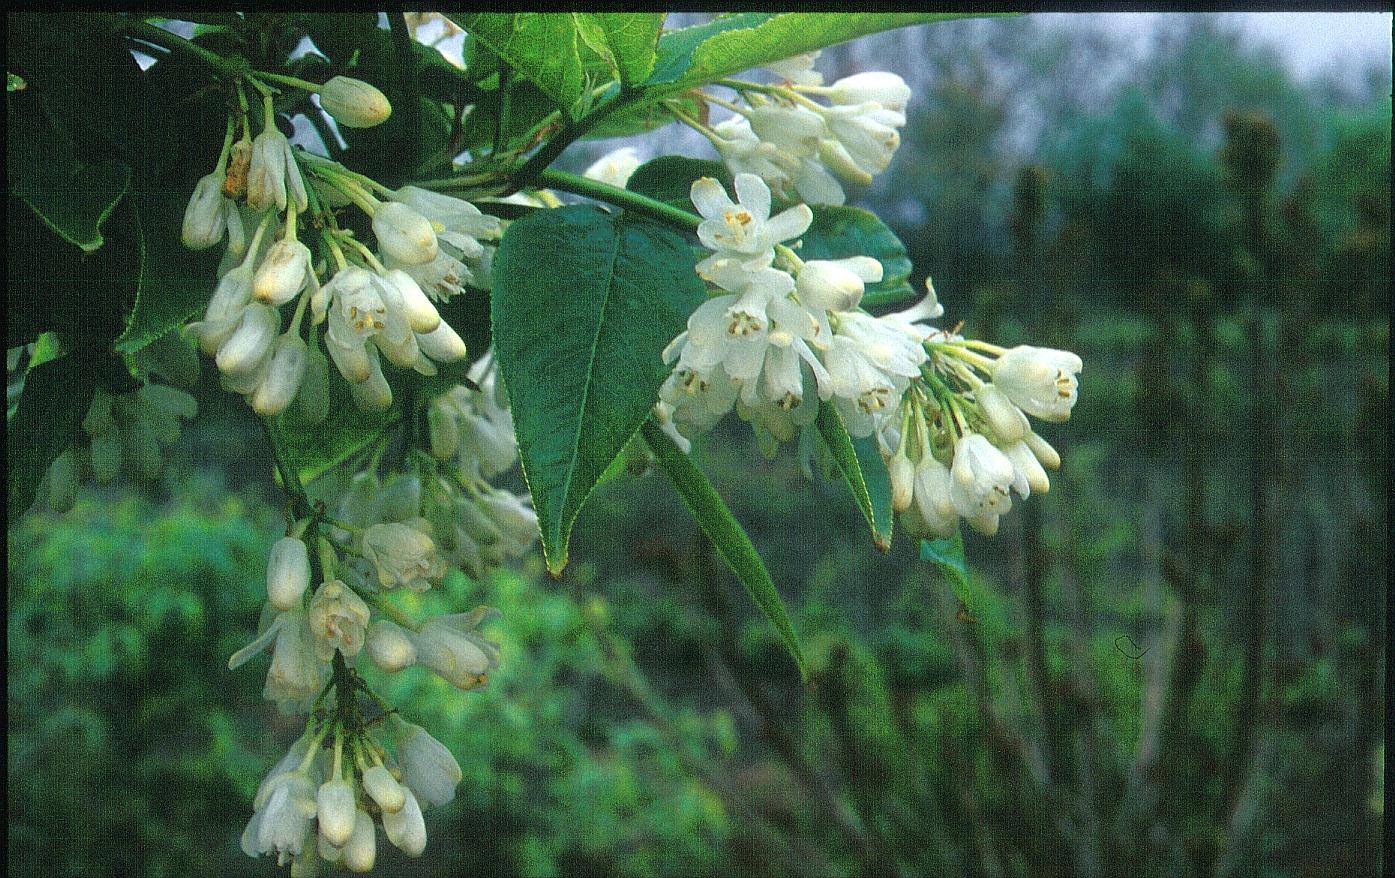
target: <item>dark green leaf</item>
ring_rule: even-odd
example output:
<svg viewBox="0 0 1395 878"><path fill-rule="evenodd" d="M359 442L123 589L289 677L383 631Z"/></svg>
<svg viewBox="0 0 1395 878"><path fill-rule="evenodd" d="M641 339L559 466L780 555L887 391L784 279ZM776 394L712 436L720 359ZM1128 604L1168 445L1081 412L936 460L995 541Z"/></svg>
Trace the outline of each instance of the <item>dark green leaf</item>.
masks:
<svg viewBox="0 0 1395 878"><path fill-rule="evenodd" d="M964 17L962 13L761 13L749 12L723 17L701 25L667 32L660 37L656 64L647 82L652 85L670 84L679 87L702 84L721 77L877 32L913 25Z"/></svg>
<svg viewBox="0 0 1395 878"><path fill-rule="evenodd" d="M42 363L30 369L13 418L8 421L6 433L7 459L7 522L12 523L33 503L39 483L54 460L75 438L93 396L97 381L94 363L71 355Z"/></svg>
<svg viewBox="0 0 1395 878"><path fill-rule="evenodd" d="M76 159L70 134L54 122L32 89L7 97L7 173L11 189L56 235L87 252L95 251L105 243L100 229L130 186L131 168L113 159L85 165Z"/></svg>
<svg viewBox="0 0 1395 878"><path fill-rule="evenodd" d="M838 259L861 255L876 258L883 266L884 275L880 282L867 285L862 304L865 308L897 303L914 296L914 291L908 282L912 267L904 245L892 230L873 213L856 207L819 205L812 207L814 219L809 229L802 238L802 244L798 252L802 259Z"/></svg>
<svg viewBox="0 0 1395 878"><path fill-rule="evenodd" d="M183 201L174 195L167 197L142 196L133 203L142 254L134 307L114 348L120 353L133 354L179 325L206 305L216 281L216 270L220 249L216 247L200 252L190 252L180 242Z"/></svg>
<svg viewBox="0 0 1395 878"><path fill-rule="evenodd" d="M534 82L544 93L564 107L570 108L577 103L588 86L578 44L577 25L572 15L565 13L478 13L450 16L478 41L486 45L523 76Z"/></svg>
<svg viewBox="0 0 1395 878"><path fill-rule="evenodd" d="M695 211L691 198L691 187L693 182L702 177L712 177L718 179L729 192L732 187L732 178L725 165L718 161L676 156L661 156L642 165L635 170L626 185L627 189L689 212Z"/></svg>
<svg viewBox="0 0 1395 878"><path fill-rule="evenodd" d="M851 438L836 410L830 403L821 403L816 425L822 439L847 483L859 508L870 527L875 545L884 552L890 549L893 525L893 513L889 475L874 437Z"/></svg>
<svg viewBox="0 0 1395 878"><path fill-rule="evenodd" d="M654 67L658 37L665 17L664 13L607 12L603 13L576 13L582 37L594 48L597 37L601 40L610 61L624 86L630 86L644 81Z"/></svg>
<svg viewBox="0 0 1395 878"><path fill-rule="evenodd" d="M705 534L728 566L733 571L783 640L803 679L808 680L805 659L786 609L765 566L744 530L731 513L710 482L664 431L649 420L641 426L641 434L655 456L656 462L673 483Z"/></svg>
<svg viewBox="0 0 1395 878"><path fill-rule="evenodd" d="M556 575L566 564L568 536L579 511L599 478L647 416L668 373L660 354L705 295L686 242L672 230L632 216L611 214L587 205L537 212L509 226L494 261L493 332L502 377L509 392L522 465L537 510L548 568Z"/></svg>

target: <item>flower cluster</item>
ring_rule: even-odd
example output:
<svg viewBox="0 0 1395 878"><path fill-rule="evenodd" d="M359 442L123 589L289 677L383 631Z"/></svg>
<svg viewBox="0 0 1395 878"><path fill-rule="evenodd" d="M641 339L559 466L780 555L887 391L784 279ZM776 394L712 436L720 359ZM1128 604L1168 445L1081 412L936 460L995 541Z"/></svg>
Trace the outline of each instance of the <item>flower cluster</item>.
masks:
<svg viewBox="0 0 1395 878"><path fill-rule="evenodd" d="M660 422L671 422L684 434L708 429L734 406L768 444L793 439L799 428L814 422L821 399L836 405L852 435L869 436L889 413L928 356L922 344L934 332L917 321L938 315L933 297L906 311L875 318L858 309L866 283L882 279L882 264L869 257L802 261L781 243L801 236L812 222L812 211L803 203L770 217L771 194L763 180L752 174L737 174L734 202L717 181L705 177L692 185L692 200L704 219L697 230L700 241L713 253L697 265L698 275L722 292L701 304L665 352L666 361L677 365L661 389ZM784 269L775 267L777 250Z"/></svg>
<svg viewBox="0 0 1395 878"><path fill-rule="evenodd" d="M894 507L901 515L903 523L912 534L952 535L961 517L977 530L991 537L998 529L1000 516L1011 510L1013 490L1024 500L1033 492L1046 493L1050 485L1046 470L1060 467L1060 457L1049 443L1033 431L1026 415L1053 423L1067 420L1078 395L1077 375L1083 367L1079 357L1067 351L1024 346L1007 349L954 335L941 335L926 342L931 358L879 435L891 477Z"/></svg>
<svg viewBox="0 0 1395 878"><path fill-rule="evenodd" d="M488 481L513 468L518 453L506 400L490 353L466 372L473 387L457 386L426 405L430 450L410 451L411 470L380 480L373 467L356 475L335 502L294 525L272 548L267 568L267 599L257 637L229 659L234 669L268 648L272 654L263 694L284 713L311 713L305 734L266 779L254 802L255 812L242 838L248 855L272 854L282 863L309 865L320 859L360 872L373 867L378 822L391 842L412 857L421 854L427 841L422 809L450 802L462 772L449 752L425 731L389 712L395 756L374 736L379 719L365 720L358 707L360 694L387 708L354 669L361 655L391 674L419 664L460 690L482 686L499 663L499 649L477 631L499 612L486 607L414 621L395 607L391 595L396 591L425 592L442 584L449 568L456 567L475 577L531 547L538 534L537 520L525 497L495 487ZM322 708L333 691L333 710Z"/></svg>
<svg viewBox="0 0 1395 878"><path fill-rule="evenodd" d="M860 73L824 86L822 75L812 68L817 52L776 63L769 68L784 80L774 85L735 81L729 83L742 100L738 103L703 94L703 101L731 110L732 116L710 127L673 108L675 115L708 138L733 174L750 173L760 176L779 198L815 204L844 204L845 196L841 181L864 184L888 167L900 143L899 131L906 123L905 108L912 92L900 76L880 71Z"/></svg>
<svg viewBox="0 0 1395 878"><path fill-rule="evenodd" d="M427 375L466 356L464 341L440 316L435 306L470 286L487 287L494 241L501 235L501 222L464 200L410 186L391 190L336 163L294 149L277 127L268 95L263 129L254 140L244 113L241 140L232 140L238 121L231 118L217 167L197 184L186 209L182 233L185 246L199 250L228 241L219 279L202 319L189 326L204 354L214 357L225 389L244 395L256 413L270 418L295 405L306 422L318 424L328 410L330 362L347 383L357 406L367 412L389 407L393 395L381 362ZM391 107L374 87L357 80L337 76L319 90L321 107L346 126L363 127L386 119ZM377 248L371 249L340 224L336 208L357 207L369 216ZM306 225L316 231L306 242L299 236ZM282 308L293 308L288 321Z"/></svg>

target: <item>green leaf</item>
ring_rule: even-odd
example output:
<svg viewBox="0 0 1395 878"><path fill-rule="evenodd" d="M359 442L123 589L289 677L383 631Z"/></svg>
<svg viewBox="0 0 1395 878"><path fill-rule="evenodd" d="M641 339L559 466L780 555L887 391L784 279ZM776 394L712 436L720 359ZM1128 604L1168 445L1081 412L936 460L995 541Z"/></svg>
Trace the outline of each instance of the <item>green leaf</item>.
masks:
<svg viewBox="0 0 1395 878"><path fill-rule="evenodd" d="M641 434L655 456L657 462L673 483L705 534L729 567L733 571L783 640L803 679L807 681L808 675L804 656L785 607L764 564L741 525L735 519L710 482L664 431L649 420L641 426Z"/></svg>
<svg viewBox="0 0 1395 878"><path fill-rule="evenodd" d="M701 25L666 32L659 39L657 61L647 83L681 88L700 84L735 73L877 32L908 26L965 17L964 13L757 13L751 12L722 17Z"/></svg>
<svg viewBox="0 0 1395 878"><path fill-rule="evenodd" d="M662 362L661 351L683 328L689 315L705 297L689 247L678 233L643 219L580 205L537 212L510 225L494 259L493 332L502 378L509 392L524 475L530 486L549 570L555 575L566 565L568 537L578 513L600 476L646 418L670 369Z"/></svg>
<svg viewBox="0 0 1395 878"><path fill-rule="evenodd" d="M216 280L216 269L221 248L216 247L200 252L192 252L183 247L180 240L183 202L175 193L167 197L141 196L136 198L132 206L141 258L134 305L121 336L115 341L115 351L124 354L134 354L186 320L206 305Z"/></svg>
<svg viewBox="0 0 1395 878"><path fill-rule="evenodd" d="M912 266L904 245L892 230L873 213L856 207L816 205L812 207L814 218L798 252L802 259L838 259L861 255L876 258L883 266L883 279L877 283L867 285L862 302L862 307L873 307L893 304L915 296L915 292L908 282Z"/></svg>
<svg viewBox="0 0 1395 878"><path fill-rule="evenodd" d="M94 363L71 355L42 363L29 369L14 415L8 422L6 432L7 462L7 522L12 524L33 503L38 486L51 464L74 439L94 394L97 378Z"/></svg>
<svg viewBox="0 0 1395 878"><path fill-rule="evenodd" d="M10 135L7 147L7 173L11 190L58 236L86 252L94 252L105 242L100 229L130 187L131 169L114 158L86 165L77 160L70 135L53 120L32 89L7 97L7 122Z"/></svg>
<svg viewBox="0 0 1395 878"><path fill-rule="evenodd" d="M478 13L449 16L477 40L487 46L521 74L533 82L548 96L564 107L573 108L588 87L580 51L576 21L571 13Z"/></svg>
<svg viewBox="0 0 1395 878"><path fill-rule="evenodd" d="M893 527L893 513L889 475L874 436L857 439L850 437L837 411L830 403L820 403L816 426L836 465L846 481L859 508L871 529L874 543L879 550L884 552L890 549Z"/></svg>
<svg viewBox="0 0 1395 878"><path fill-rule="evenodd" d="M635 170L626 185L627 189L689 212L695 211L691 198L691 187L693 182L702 177L717 178L728 192L732 189L732 178L725 165L719 161L676 156L661 156L642 165Z"/></svg>
<svg viewBox="0 0 1395 878"><path fill-rule="evenodd" d="M956 531L953 537L945 539L922 540L920 546L920 557L922 561L930 563L949 580L961 602L972 611L974 602L971 585L969 581L961 533Z"/></svg>
<svg viewBox="0 0 1395 878"><path fill-rule="evenodd" d="M575 13L582 36L591 47L608 59L618 74L623 86L628 87L642 82L652 71L656 58L658 40L665 13L652 13L611 12L607 13Z"/></svg>

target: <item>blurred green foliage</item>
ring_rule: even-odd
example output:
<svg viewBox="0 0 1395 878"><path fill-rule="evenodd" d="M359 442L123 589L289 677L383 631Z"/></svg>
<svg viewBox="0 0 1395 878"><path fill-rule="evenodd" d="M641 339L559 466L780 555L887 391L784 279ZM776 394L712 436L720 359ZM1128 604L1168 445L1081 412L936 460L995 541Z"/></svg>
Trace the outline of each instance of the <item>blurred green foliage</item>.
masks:
<svg viewBox="0 0 1395 878"><path fill-rule="evenodd" d="M877 554L842 484L806 478L792 452L765 462L742 424L722 424L694 453L773 571L808 656L813 686L803 689L776 636L716 560L666 482L625 473L599 487L578 520L570 570L560 584L543 579L540 559L479 584L455 575L420 610L499 606L503 667L484 690L463 694L418 669L373 684L452 749L466 774L453 803L427 815L430 845L415 863L380 845L381 875L1259 875L1289 878L1379 874L1389 410L1390 178L1389 77L1355 99L1291 79L1278 62L1203 18L1172 34L1113 86L1095 81L1089 61L1110 48L1016 20L927 28L922 40L931 86L917 96L902 153L880 192L922 204L921 217L885 212L955 318L991 339L1069 347L1085 359L1081 400L1069 425L1047 428L1067 461L1047 496L1030 498L992 541L966 534L971 576L963 603L899 533L890 554ZM253 633L268 547L282 527L269 476L237 452L262 440L239 402L207 387L182 460L155 497L86 490L68 516L32 515L8 535L10 873L92 875L274 874L236 849L254 788L299 730L260 699L262 660L233 675L225 659ZM1269 496L1276 567L1258 614L1251 552L1264 538L1250 492L1256 477ZM1239 137L1275 132L1274 178L1245 190ZM1251 455L1265 400L1277 401L1278 456ZM1024 101L1040 110L1038 136L1010 144ZM1246 658L1256 636L1264 662Z"/></svg>

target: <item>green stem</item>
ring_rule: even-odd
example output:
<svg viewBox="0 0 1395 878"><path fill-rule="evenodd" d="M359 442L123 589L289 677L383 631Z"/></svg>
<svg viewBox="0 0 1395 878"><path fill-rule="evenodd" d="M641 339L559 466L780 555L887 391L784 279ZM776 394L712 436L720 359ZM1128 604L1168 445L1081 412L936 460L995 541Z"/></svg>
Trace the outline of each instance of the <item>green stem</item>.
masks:
<svg viewBox="0 0 1395 878"><path fill-rule="evenodd" d="M419 629L420 624L405 613L387 601L380 595L375 595L370 598L373 606L395 623L408 630L415 631Z"/></svg>
<svg viewBox="0 0 1395 878"><path fill-rule="evenodd" d="M302 79L286 75L263 71L255 71L255 76L267 79L301 89L310 92L318 93L323 88L323 84L318 84Z"/></svg>
<svg viewBox="0 0 1395 878"><path fill-rule="evenodd" d="M144 21L133 19L123 19L118 29L128 37L170 50L175 53L182 54L197 60L212 68L221 75L230 79L240 78L249 72L245 66L239 65L184 38Z"/></svg>
<svg viewBox="0 0 1395 878"><path fill-rule="evenodd" d="M617 110L638 100L644 93L643 89L628 90L621 88L613 97L593 109L590 113L578 120L570 121L565 128L546 143L513 174L510 187L505 194L510 194L528 186L534 179L543 177L546 170L552 163L570 144L583 136L603 119Z"/></svg>
<svg viewBox="0 0 1395 878"><path fill-rule="evenodd" d="M295 469L288 464L284 457L269 419L259 418L271 449L276 468L280 475L283 488L291 497L295 510L296 517L304 517L312 514L312 508L304 488Z"/></svg>
<svg viewBox="0 0 1395 878"><path fill-rule="evenodd" d="M540 174L540 181L553 188L608 202L668 223L684 231L694 231L703 220L700 216L680 209L640 194L575 174L549 169Z"/></svg>

